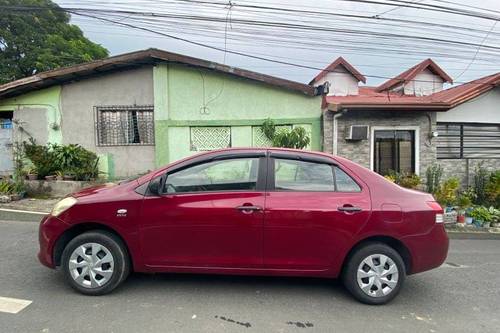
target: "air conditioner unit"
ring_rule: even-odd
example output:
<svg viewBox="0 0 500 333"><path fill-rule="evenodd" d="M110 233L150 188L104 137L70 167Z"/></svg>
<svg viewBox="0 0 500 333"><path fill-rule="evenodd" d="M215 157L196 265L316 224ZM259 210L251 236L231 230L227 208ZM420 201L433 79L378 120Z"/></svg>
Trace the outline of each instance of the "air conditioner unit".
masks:
<svg viewBox="0 0 500 333"><path fill-rule="evenodd" d="M348 135L345 140L358 141L363 140L367 140L368 138L369 125L351 125L348 130Z"/></svg>

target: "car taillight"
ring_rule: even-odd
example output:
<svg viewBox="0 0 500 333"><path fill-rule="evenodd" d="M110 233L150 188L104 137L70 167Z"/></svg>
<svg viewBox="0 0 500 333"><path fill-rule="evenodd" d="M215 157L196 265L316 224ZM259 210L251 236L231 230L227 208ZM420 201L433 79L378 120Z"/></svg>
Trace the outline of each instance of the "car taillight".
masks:
<svg viewBox="0 0 500 333"><path fill-rule="evenodd" d="M439 203L438 203L434 201L428 201L427 204L436 214L435 217L435 223L443 223L444 221L444 217L443 210Z"/></svg>

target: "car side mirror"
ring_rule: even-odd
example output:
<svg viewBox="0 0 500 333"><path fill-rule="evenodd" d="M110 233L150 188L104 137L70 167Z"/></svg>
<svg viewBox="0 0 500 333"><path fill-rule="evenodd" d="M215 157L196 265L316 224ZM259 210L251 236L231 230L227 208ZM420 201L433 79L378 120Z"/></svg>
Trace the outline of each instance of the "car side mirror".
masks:
<svg viewBox="0 0 500 333"><path fill-rule="evenodd" d="M157 196L163 195L162 194L165 182L167 177L166 175L162 175L162 176L151 181L149 185L149 193L150 193Z"/></svg>

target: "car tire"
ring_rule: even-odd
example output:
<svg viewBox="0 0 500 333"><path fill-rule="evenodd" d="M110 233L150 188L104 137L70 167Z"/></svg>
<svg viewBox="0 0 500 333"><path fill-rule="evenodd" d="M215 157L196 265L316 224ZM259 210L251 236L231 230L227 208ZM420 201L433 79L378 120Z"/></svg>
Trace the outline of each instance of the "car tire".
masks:
<svg viewBox="0 0 500 333"><path fill-rule="evenodd" d="M360 302L371 305L379 305L387 303L396 297L400 290L404 282L406 275L406 271L404 262L398 252L391 247L385 244L376 242L372 242L364 245L355 250L349 257L342 276L343 283L347 290Z"/></svg>
<svg viewBox="0 0 500 333"><path fill-rule="evenodd" d="M106 231L90 231L77 236L70 241L65 248L62 254L61 264L64 275L70 286L82 294L95 296L107 294L112 291L122 283L127 277L130 271L130 260L125 246L121 240L115 235Z"/></svg>

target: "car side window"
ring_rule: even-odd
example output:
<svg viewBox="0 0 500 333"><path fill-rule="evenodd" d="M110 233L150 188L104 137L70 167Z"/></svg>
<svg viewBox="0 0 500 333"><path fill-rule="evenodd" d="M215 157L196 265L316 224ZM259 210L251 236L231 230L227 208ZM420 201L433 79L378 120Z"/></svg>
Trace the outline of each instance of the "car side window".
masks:
<svg viewBox="0 0 500 333"><path fill-rule="evenodd" d="M278 190L305 191L335 191L335 186L332 166L328 164L284 159L275 159L274 170L275 189Z"/></svg>
<svg viewBox="0 0 500 333"><path fill-rule="evenodd" d="M342 192L360 192L361 190L360 186L346 173L341 169L339 167L335 166L335 179L336 183L337 191Z"/></svg>
<svg viewBox="0 0 500 333"><path fill-rule="evenodd" d="M256 190L259 158L238 158L232 159L209 162L187 168L168 175L162 193L183 193L188 192L221 191Z"/></svg>

